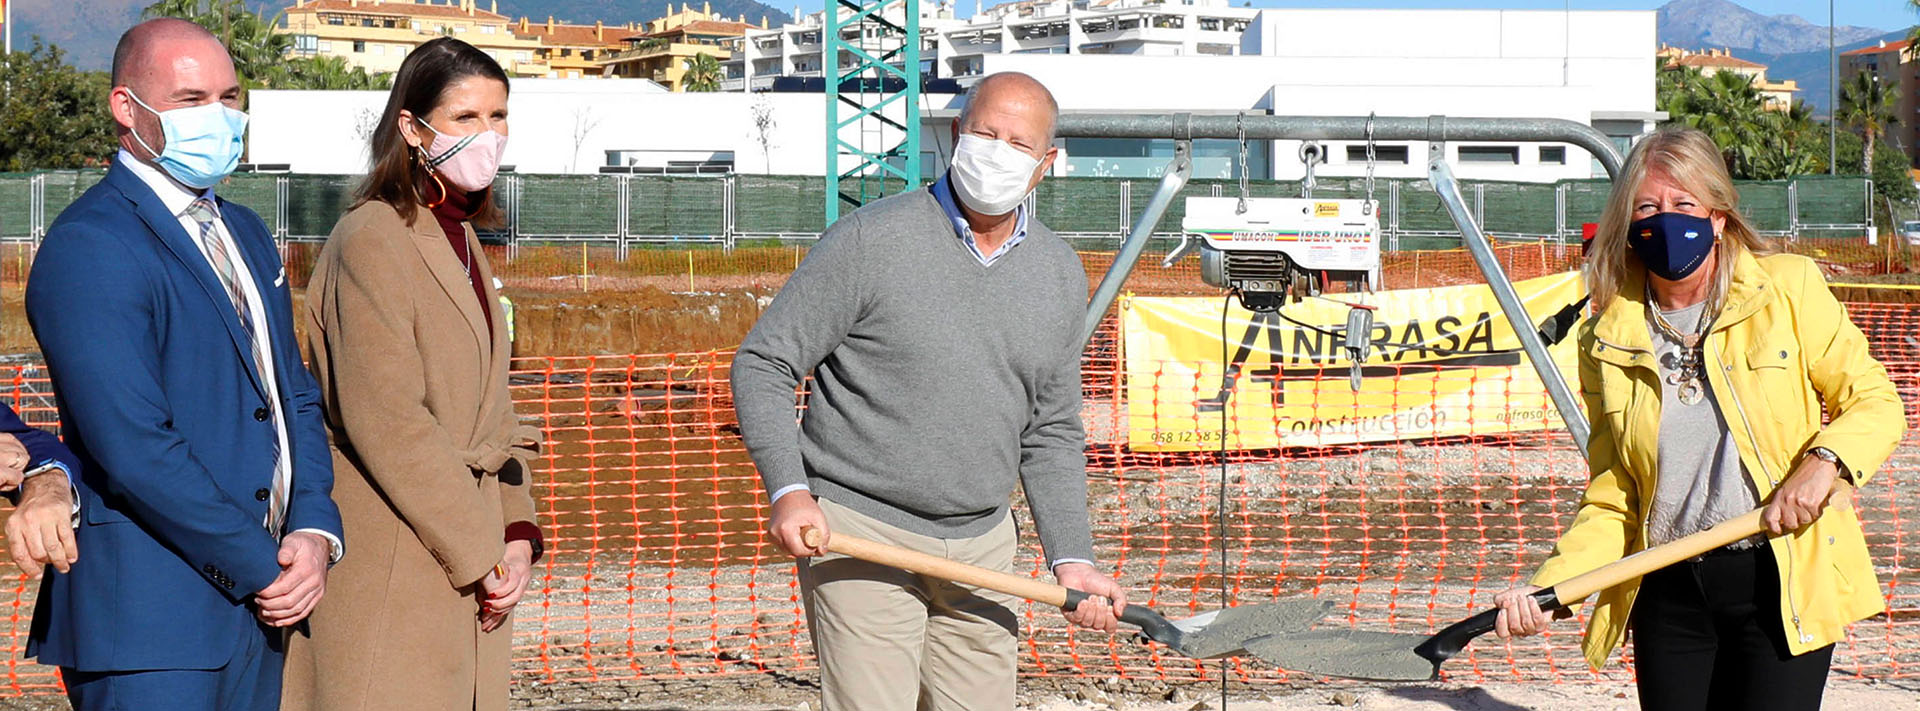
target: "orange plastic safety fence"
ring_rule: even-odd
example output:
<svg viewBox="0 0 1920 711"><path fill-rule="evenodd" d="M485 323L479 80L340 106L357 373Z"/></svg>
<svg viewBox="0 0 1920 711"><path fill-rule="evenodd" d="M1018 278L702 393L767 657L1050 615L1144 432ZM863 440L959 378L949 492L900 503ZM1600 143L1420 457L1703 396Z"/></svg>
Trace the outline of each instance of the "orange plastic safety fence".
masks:
<svg viewBox="0 0 1920 711"><path fill-rule="evenodd" d="M1323 625L1425 634L1486 607L1495 593L1522 579L1545 554L1573 511L1587 476L1567 436L1550 431L1449 437L1370 445L1242 451L1227 453L1224 518L1219 505L1221 458L1214 453L1147 453L1128 447L1126 386L1143 377L1167 397L1194 397L1202 384L1166 369L1129 370L1119 358L1111 322L1087 354L1084 371L1090 462L1090 505L1098 552L1139 602L1176 617L1220 606L1220 547L1226 546L1225 584L1235 605L1308 595L1337 605ZM762 528L766 507L732 414L727 352L536 359L517 361L511 384L520 417L547 433L534 484L550 548L516 620L515 665L520 682L600 681L810 672L813 666L791 561L771 545ZM1855 625L1835 656L1835 673L1882 679L1920 678L1920 524L1909 521L1920 484L1920 439L1912 434L1861 495L1859 507L1890 612ZM1180 681L1212 678L1219 662L1196 662L1121 636L1069 631L1055 610L1023 607L1022 674L1118 676ZM1563 622L1546 635L1507 644L1485 637L1445 667L1450 678L1582 682L1628 678L1626 665L1591 672L1577 651L1581 625ZM1855 304L1850 308L1909 405L1909 418L1920 412L1920 305ZM52 694L59 688L51 671L21 659L36 586L12 570L0 595L6 694ZM56 424L44 370L27 364L0 371L8 401L35 424ZM1545 405L1508 398L1502 378L1467 383L1501 411ZM1286 674L1248 658L1225 662L1236 678L1256 682L1284 680ZM1024 507L1016 507L1028 550L1026 572L1044 575ZM1160 422L1171 432L1219 426L1217 415L1200 422ZM1274 423L1235 421L1229 427L1251 431ZM1348 387L1336 373L1324 387Z"/></svg>

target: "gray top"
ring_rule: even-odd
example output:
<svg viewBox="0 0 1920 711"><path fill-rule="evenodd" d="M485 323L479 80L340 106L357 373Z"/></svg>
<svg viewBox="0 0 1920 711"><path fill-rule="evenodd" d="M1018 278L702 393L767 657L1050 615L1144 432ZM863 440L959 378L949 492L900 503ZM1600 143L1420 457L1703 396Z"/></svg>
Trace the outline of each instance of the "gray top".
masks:
<svg viewBox="0 0 1920 711"><path fill-rule="evenodd" d="M1679 399L1679 386L1666 382L1683 347L1650 323L1662 389L1661 420L1659 429L1657 482L1649 525L1650 545L1659 545L1705 529L1758 507L1758 493L1745 473L1731 431L1709 387L1700 402L1689 406ZM1684 334L1698 329L1705 302L1677 310L1661 312L1669 324Z"/></svg>
<svg viewBox="0 0 1920 711"><path fill-rule="evenodd" d="M827 230L741 344L732 369L732 383L742 435L770 495L808 485L814 493L889 524L940 539L983 535L1007 516L1016 480L1024 487L1048 560L1093 559L1087 508L1078 329L1086 308L1087 280L1079 258L1069 245L1034 220L1026 241L985 266L971 253L928 190L917 190L875 202L843 218ZM795 387L808 373L814 377L803 418L795 428Z"/></svg>

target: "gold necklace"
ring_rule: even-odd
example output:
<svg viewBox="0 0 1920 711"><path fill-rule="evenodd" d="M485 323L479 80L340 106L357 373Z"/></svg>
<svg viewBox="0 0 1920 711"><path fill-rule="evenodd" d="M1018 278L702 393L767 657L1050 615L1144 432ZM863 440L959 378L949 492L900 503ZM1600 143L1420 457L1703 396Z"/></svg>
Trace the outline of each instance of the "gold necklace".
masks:
<svg viewBox="0 0 1920 711"><path fill-rule="evenodd" d="M1694 333L1684 334L1666 320L1649 284L1645 293L1652 324L1664 335L1681 346L1680 351L1665 378L1666 382L1679 388L1678 396L1682 403L1690 406L1699 404L1705 397L1704 377L1705 371L1702 347L1704 336L1711 322L1704 306Z"/></svg>

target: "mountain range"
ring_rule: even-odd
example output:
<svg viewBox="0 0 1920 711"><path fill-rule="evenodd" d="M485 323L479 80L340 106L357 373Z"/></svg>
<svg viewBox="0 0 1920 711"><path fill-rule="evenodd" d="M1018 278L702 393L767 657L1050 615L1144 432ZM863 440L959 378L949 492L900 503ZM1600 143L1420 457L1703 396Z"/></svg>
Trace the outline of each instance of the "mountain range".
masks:
<svg viewBox="0 0 1920 711"><path fill-rule="evenodd" d="M1687 49L1728 48L1737 56L1768 65L1770 79L1794 79L1802 89L1799 97L1824 112L1828 103L1827 28L1798 15L1761 15L1728 0L1674 0L1656 9L1658 42ZM15 0L16 48L25 47L35 34L66 49L70 63L85 69L105 69L119 28L132 25L150 0L39 0ZM584 24L598 20L613 24L651 20L670 6L669 0L498 0L501 14L543 20L550 15L559 20ZM754 0L699 0L711 3L713 11L724 17L742 17L757 25L763 15L775 27L789 19L788 13ZM1839 52L1880 42L1904 39L1906 31L1847 26L1833 30ZM290 0L247 3L263 13L274 13L292 4Z"/></svg>
<svg viewBox="0 0 1920 711"><path fill-rule="evenodd" d="M1659 43L1694 50L1726 48L1739 58L1767 65L1769 80L1795 80L1801 90L1796 97L1813 105L1819 115L1828 113L1830 80L1827 27L1794 15L1763 16L1727 0L1673 0L1656 11ZM1834 27L1835 52L1843 52L1886 41L1891 42L1906 39L1907 29L1891 31L1854 26Z"/></svg>
<svg viewBox="0 0 1920 711"><path fill-rule="evenodd" d="M16 50L25 50L36 36L67 51L69 63L86 70L106 70L119 32L139 21L142 10L154 0L15 0L14 18L20 26L12 33ZM665 0L498 0L498 12L513 18L527 17L543 22L549 15L560 21L587 25L599 20L610 25L657 19L670 4ZM788 13L753 0L675 0L670 6L677 8L682 1L696 8L709 1L715 14L728 18L745 17L748 23L758 24L763 16L772 27L788 21ZM293 5L292 0L248 1L247 6L269 16ZM488 7L492 0L482 0L482 7Z"/></svg>

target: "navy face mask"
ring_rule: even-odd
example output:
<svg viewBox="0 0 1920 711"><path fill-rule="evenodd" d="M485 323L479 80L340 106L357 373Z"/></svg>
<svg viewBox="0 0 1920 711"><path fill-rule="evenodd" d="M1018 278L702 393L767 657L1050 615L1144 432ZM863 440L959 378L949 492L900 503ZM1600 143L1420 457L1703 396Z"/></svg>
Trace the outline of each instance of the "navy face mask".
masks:
<svg viewBox="0 0 1920 711"><path fill-rule="evenodd" d="M1628 241L1631 249L1649 271L1669 281L1679 281L1694 273L1703 263L1712 250L1716 239L1710 219L1676 212L1664 212L1630 223L1628 233Z"/></svg>

